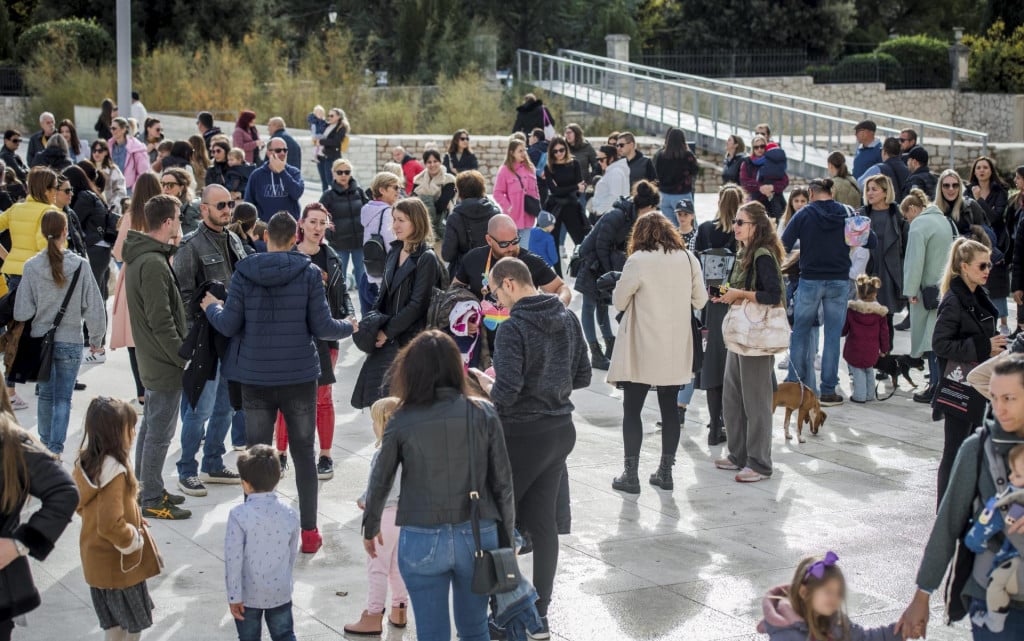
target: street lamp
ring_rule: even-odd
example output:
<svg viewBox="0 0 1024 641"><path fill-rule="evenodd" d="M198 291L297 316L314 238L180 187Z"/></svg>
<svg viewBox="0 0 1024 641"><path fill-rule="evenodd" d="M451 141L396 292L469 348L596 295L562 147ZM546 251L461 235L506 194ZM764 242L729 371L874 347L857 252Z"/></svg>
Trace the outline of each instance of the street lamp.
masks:
<svg viewBox="0 0 1024 641"><path fill-rule="evenodd" d="M338 15L338 13L335 7L332 6L328 12L328 18L331 25L335 25Z"/></svg>

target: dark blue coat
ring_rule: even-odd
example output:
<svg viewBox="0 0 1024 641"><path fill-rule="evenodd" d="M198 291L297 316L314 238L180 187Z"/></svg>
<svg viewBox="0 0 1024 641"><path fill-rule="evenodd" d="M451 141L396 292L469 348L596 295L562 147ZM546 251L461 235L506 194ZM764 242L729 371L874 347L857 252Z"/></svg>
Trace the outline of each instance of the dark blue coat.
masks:
<svg viewBox="0 0 1024 641"><path fill-rule="evenodd" d="M229 380L251 385L275 386L316 381L320 375L320 361L314 339L339 340L352 335L352 325L346 321L333 319L325 297L322 272L304 255L296 251L253 254L238 262L224 305L210 305L205 312L215 330L231 339L223 370Z"/></svg>

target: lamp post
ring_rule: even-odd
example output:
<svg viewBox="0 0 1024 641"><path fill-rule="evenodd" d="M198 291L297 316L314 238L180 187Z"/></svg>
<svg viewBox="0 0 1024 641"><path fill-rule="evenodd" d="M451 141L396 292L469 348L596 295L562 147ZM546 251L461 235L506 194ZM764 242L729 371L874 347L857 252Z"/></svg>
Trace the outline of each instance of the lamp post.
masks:
<svg viewBox="0 0 1024 641"><path fill-rule="evenodd" d="M121 114L130 115L131 111L132 74L131 69L131 0L117 0L116 7L116 21L117 95L118 107Z"/></svg>
<svg viewBox="0 0 1024 641"><path fill-rule="evenodd" d="M335 25L338 15L336 7L332 6L329 10L327 15L329 21L332 26Z"/></svg>

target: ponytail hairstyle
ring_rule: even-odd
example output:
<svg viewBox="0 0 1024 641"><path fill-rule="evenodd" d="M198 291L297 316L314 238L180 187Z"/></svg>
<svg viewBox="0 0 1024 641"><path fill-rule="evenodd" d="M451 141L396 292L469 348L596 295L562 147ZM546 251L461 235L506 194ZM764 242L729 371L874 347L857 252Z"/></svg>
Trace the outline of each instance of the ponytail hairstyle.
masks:
<svg viewBox="0 0 1024 641"><path fill-rule="evenodd" d="M856 284L857 296L860 301L873 302L877 300L877 294L881 287L881 280L876 276L869 276L865 274L860 274L856 280Z"/></svg>
<svg viewBox="0 0 1024 641"><path fill-rule="evenodd" d="M745 198L744 193L740 187L736 185L726 185L721 188L719 192L718 203L718 211L715 221L715 227L721 231L728 233L732 233L733 221L740 206Z"/></svg>
<svg viewBox="0 0 1024 641"><path fill-rule="evenodd" d="M55 209L45 211L41 219L41 232L46 239L47 243L46 251L50 266L53 280L58 287L63 287L67 281L64 271L64 235L67 229L67 219L64 213Z"/></svg>
<svg viewBox="0 0 1024 641"><path fill-rule="evenodd" d="M932 204L928 199L927 195L919 188L915 187L910 192L900 203L900 210L902 214L906 215L910 207L916 207L923 210Z"/></svg>
<svg viewBox="0 0 1024 641"><path fill-rule="evenodd" d="M990 254L990 250L980 242L966 238L960 237L955 240L951 248L948 261L940 285L940 294L944 295L950 288L950 284L953 278L962 276L961 270L964 263L970 264L979 254L986 255Z"/></svg>

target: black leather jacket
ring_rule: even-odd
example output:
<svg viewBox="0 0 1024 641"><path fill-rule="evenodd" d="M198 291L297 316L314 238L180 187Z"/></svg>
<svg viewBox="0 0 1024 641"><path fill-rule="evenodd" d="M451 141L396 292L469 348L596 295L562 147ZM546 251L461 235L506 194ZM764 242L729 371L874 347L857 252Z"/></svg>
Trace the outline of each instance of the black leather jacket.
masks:
<svg viewBox="0 0 1024 641"><path fill-rule="evenodd" d="M438 260L432 249L424 243L399 266L399 260L403 245L403 241L394 241L386 259L384 275L374 308L386 316L387 320L381 329L389 340L395 340L400 347L406 344L426 327L427 316L434 287L446 288L447 284L441 282L441 273Z"/></svg>
<svg viewBox="0 0 1024 641"><path fill-rule="evenodd" d="M183 301L191 301L192 293L206 281L218 281L228 287L237 262L248 255L241 241L232 231L216 232L204 223L200 223L199 228L184 238L174 258L173 269ZM228 255L225 255L222 243L226 235ZM190 325L195 317L189 317Z"/></svg>
<svg viewBox="0 0 1024 641"><path fill-rule="evenodd" d="M363 522L363 536L369 540L379 533L382 512L394 482L398 464L402 466L401 490L396 521L398 525L428 527L470 521L470 473L468 463L472 460L479 484L480 518L500 520L499 543L504 546L511 545L515 520L515 504L511 467L507 453L501 423L492 404L478 399L471 401L454 389L443 388L437 391L438 400L432 405L402 408L396 413L385 431L379 456L370 477ZM469 451L469 429L473 429L474 449Z"/></svg>
<svg viewBox="0 0 1024 641"><path fill-rule="evenodd" d="M322 250L327 252L328 278L326 285L326 294L332 317L336 319L344 319L354 316L354 309L347 288L345 277L340 258L333 248L328 245L323 245Z"/></svg>

